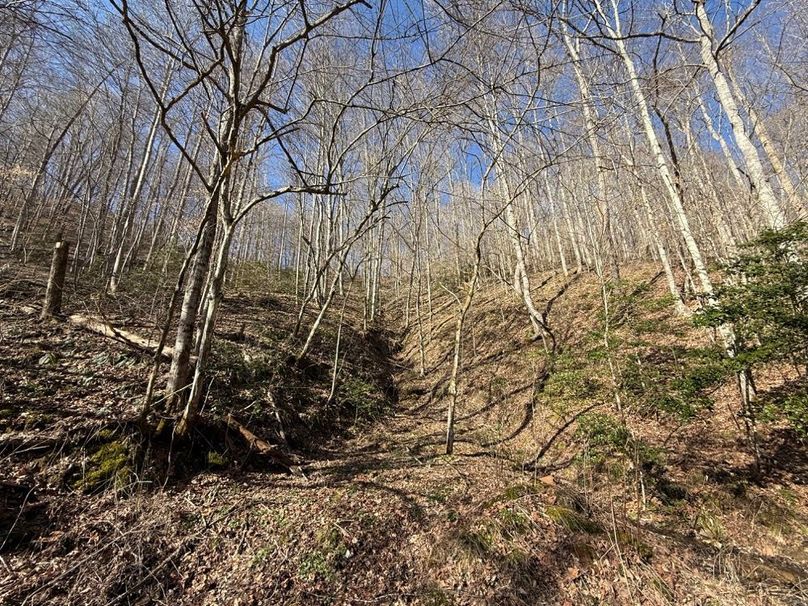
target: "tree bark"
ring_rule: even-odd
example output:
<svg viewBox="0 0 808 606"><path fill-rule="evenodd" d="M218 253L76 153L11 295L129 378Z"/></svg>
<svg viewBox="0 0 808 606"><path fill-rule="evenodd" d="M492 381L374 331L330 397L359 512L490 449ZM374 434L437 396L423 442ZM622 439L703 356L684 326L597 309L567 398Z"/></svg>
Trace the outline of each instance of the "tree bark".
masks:
<svg viewBox="0 0 808 606"><path fill-rule="evenodd" d="M727 77L720 64L713 46L715 36L712 24L707 14L703 0L694 0L696 14L701 30L699 40L701 57L713 81L720 102L731 124L736 142L743 156L745 164L769 227L779 229L786 225L786 217L776 198L766 177L757 151L748 134Z"/></svg>
<svg viewBox="0 0 808 606"><path fill-rule="evenodd" d="M64 287L65 277L68 261L70 243L65 241L57 241L54 246L53 255L51 265L41 317L43 319L60 314Z"/></svg>

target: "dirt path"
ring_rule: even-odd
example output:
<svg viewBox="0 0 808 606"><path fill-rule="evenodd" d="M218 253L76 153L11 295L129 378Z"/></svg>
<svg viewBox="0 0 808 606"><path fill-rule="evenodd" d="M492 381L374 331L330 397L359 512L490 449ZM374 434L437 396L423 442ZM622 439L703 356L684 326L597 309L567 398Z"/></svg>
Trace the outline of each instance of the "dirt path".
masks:
<svg viewBox="0 0 808 606"><path fill-rule="evenodd" d="M420 377L399 358L396 379L401 397L393 413L331 448L322 448L319 458L304 467L305 478L291 476L272 482L273 507L278 511L277 494L285 494L285 505L279 508L294 518L308 520L308 529L297 545L305 544L308 555L298 565L298 572L310 574L303 603L333 595L338 603L420 603L449 604L536 603L537 596L553 593L558 571L565 571L571 555L552 553L556 533L547 519L519 511L510 517L501 514L507 507L538 498L541 491L529 475L515 468L511 461L497 457L466 431L473 415L461 415L456 453L452 458L443 455L444 411L439 398L433 397L434 376ZM519 536L528 528L545 527L544 549L521 550ZM513 524L512 546L499 544L492 524Z"/></svg>

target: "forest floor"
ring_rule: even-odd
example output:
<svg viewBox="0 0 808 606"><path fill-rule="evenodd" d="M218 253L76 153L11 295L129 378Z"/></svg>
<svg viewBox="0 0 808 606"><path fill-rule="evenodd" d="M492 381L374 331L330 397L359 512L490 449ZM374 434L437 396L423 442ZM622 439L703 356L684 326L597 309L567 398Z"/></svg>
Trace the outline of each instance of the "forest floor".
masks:
<svg viewBox="0 0 808 606"><path fill-rule="evenodd" d="M654 374L686 366L677 356L709 348L709 336L672 315L652 271L639 267L613 299L612 337L598 330L599 287L594 277L548 276L536 294L562 347L552 362L530 332L518 301L502 286L482 290L469 323L454 456L442 455L453 311L450 296L436 297L428 321L392 338L398 348L380 343L380 334L362 332L356 317L347 335L342 404L322 419L305 407L325 399L335 332L328 326L303 371L291 370L283 359L255 357L271 347L282 349L294 306L281 297L231 296L225 308L220 361L210 399L234 406L239 419L275 444L279 431L256 406L267 384L295 386L277 396L287 440L301 463L291 471L227 450L233 439L211 443L206 465L161 487L129 474L123 440L144 385L150 357L66 322L42 322L23 308L37 299L36 284L3 291L0 309L0 457L5 515L0 552L0 604L413 604L438 605L635 604L808 604L808 458L802 445L775 423L760 436L768 467L764 481L752 473L748 449L733 420L731 381L710 383L711 406L698 407L686 422L644 412L643 405L685 388ZM130 327L141 309L118 304L116 320ZM625 429L616 426L615 384L620 384ZM762 389L786 380L775 376L761 379ZM76 310L85 299L78 292L68 302ZM545 445L546 454L535 465L530 462ZM619 382L607 369L619 368ZM87 481L102 476L105 486Z"/></svg>

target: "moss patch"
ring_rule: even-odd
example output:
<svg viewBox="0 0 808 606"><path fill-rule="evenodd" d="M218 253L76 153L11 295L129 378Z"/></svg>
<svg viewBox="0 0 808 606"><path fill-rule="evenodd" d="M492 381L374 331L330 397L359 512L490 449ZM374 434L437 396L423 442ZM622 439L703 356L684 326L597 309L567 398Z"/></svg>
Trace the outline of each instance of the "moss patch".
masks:
<svg viewBox="0 0 808 606"><path fill-rule="evenodd" d="M85 470L81 477L74 481L72 485L74 489L89 492L109 487L120 488L127 483L132 472L130 464L129 448L124 441L116 440L100 445L87 459Z"/></svg>

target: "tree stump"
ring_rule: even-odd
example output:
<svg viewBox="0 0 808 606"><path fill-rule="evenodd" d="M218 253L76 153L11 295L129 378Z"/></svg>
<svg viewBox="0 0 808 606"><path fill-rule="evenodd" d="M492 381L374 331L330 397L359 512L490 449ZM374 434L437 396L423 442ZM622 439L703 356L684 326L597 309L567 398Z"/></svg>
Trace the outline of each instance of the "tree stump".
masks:
<svg viewBox="0 0 808 606"><path fill-rule="evenodd" d="M62 298L69 253L69 242L63 241L55 242L52 260L41 317L43 319L59 314L61 310Z"/></svg>

